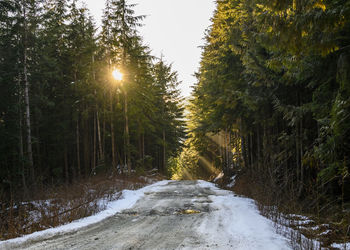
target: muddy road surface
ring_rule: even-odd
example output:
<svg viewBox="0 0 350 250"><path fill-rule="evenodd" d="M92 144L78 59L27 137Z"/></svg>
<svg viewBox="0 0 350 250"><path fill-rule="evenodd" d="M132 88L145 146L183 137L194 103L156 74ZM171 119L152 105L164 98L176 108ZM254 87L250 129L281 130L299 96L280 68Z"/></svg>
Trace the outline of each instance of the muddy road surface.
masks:
<svg viewBox="0 0 350 250"><path fill-rule="evenodd" d="M64 249L151 249L270 249L289 249L287 241L273 232L272 224L260 215L252 201L244 198L236 197L233 193L219 189L206 182L188 181L170 181L153 189L147 190L131 209L124 210L96 224L91 225L73 232L69 232L43 239L33 239L20 244L9 245L4 249L29 249L33 250Z"/></svg>

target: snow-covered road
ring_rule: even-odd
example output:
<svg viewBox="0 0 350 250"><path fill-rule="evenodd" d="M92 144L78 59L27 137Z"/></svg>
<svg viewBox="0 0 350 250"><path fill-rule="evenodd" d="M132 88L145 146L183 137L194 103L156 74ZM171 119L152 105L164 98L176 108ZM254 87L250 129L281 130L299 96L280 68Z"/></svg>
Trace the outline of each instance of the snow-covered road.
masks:
<svg viewBox="0 0 350 250"><path fill-rule="evenodd" d="M260 215L252 200L245 198L237 197L231 192L216 188L213 184L202 181L163 181L136 191L127 191L122 194L124 198L110 204L109 209L94 216L57 228L44 231L20 238L0 243L0 249L119 249L260 249L275 250L291 249L287 240L275 233L272 222Z"/></svg>

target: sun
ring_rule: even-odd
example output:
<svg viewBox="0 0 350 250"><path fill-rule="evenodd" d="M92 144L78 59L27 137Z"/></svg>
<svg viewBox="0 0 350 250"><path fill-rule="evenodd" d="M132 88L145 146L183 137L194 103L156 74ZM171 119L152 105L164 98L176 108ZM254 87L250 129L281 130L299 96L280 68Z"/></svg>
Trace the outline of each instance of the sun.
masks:
<svg viewBox="0 0 350 250"><path fill-rule="evenodd" d="M121 70L116 69L114 70L113 70L112 74L114 79L120 81L123 79L123 74L119 71Z"/></svg>

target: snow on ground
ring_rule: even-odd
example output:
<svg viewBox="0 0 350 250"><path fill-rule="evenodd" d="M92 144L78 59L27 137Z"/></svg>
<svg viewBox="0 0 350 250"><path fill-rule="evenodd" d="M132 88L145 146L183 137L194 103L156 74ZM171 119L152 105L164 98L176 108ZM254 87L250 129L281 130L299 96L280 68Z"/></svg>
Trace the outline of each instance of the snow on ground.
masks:
<svg viewBox="0 0 350 250"><path fill-rule="evenodd" d="M43 239L47 238L54 235L59 235L67 233L76 231L81 228L97 223L109 217L110 217L123 210L131 208L144 194L145 192L154 191L158 189L162 186L167 184L172 181L161 181L151 185L150 185L135 191L127 190L123 190L121 198L115 201L112 201L107 204L106 210L102 211L98 214L75 221L71 223L54 228L49 229L37 232L17 238L4 241L0 241L0 249L5 248L9 244L18 244L23 243L27 241L31 241Z"/></svg>
<svg viewBox="0 0 350 250"><path fill-rule="evenodd" d="M280 213L276 210L268 216L274 222L274 226L277 233L289 239L292 244L293 249L323 249L321 250L329 249L329 247L323 247L321 242L323 237L327 237L327 235L333 232L330 228L330 224L318 224L313 220L308 217L303 215L293 214L286 214ZM340 250L350 249L350 242L346 243L334 243L329 246L335 249L342 249ZM303 232L304 231L311 233L313 230L314 238L309 238L304 235ZM272 212L275 208L270 208Z"/></svg>
<svg viewBox="0 0 350 250"><path fill-rule="evenodd" d="M220 189L211 183L199 180L197 185L201 188L208 189L209 200L204 200L210 208L208 213L202 213L204 219L194 229L199 236L205 240L203 247L197 249L231 249L247 250L250 249L283 250L292 248L288 242L289 235L296 235L309 246L312 245L315 249L320 248L320 243L316 241L311 242L302 235L298 236L295 230L288 227L290 220L283 217L286 222L276 225L270 220L262 216L256 206L254 200L236 196L233 192ZM29 241L40 241L55 235L62 235L70 232L74 232L84 227L97 223L118 213L123 210L132 208L138 201L148 193L164 192L168 188L167 184L175 181L162 181L135 191L125 190L122 193L122 197L118 200L107 203L107 209L93 216L78 220L69 224L35 233L11 240L0 242L0 249L6 248L8 245L23 243ZM289 215L289 218L299 219L297 225L301 226L313 222L307 217L303 217L299 215ZM350 249L350 244L345 245L341 244L333 244L332 247L343 249ZM180 197L181 193L175 190L173 192L177 194L175 197ZM234 178L232 178L230 183L234 182ZM199 200L197 196L194 200Z"/></svg>
<svg viewBox="0 0 350 250"><path fill-rule="evenodd" d="M235 181L236 175L232 176L230 179L230 183L228 184L227 185L228 188L232 188L235 184Z"/></svg>
<svg viewBox="0 0 350 250"><path fill-rule="evenodd" d="M213 181L214 182L216 182L224 177L224 173L222 172L220 172Z"/></svg>
<svg viewBox="0 0 350 250"><path fill-rule="evenodd" d="M242 250L249 249L258 249L279 250L290 249L287 239L281 236L276 233L272 222L260 214L253 200L236 196L231 192L219 189L210 183L201 181L200 186L204 188L209 188L215 191L216 195L209 196L213 202L211 205L215 209L204 220L200 227L198 229L199 233L205 235L209 245L211 245L217 249L222 249L216 244L220 241L223 245L230 246L231 249L238 249Z"/></svg>
<svg viewBox="0 0 350 250"><path fill-rule="evenodd" d="M345 249L350 249L350 242L346 243L339 244L337 243L335 243L330 246L334 248Z"/></svg>

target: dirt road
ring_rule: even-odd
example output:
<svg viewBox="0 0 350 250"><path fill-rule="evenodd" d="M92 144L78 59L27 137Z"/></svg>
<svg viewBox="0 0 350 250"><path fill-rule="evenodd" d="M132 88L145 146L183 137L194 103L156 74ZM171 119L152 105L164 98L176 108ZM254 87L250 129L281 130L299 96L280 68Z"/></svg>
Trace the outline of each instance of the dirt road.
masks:
<svg viewBox="0 0 350 250"><path fill-rule="evenodd" d="M260 216L251 200L236 197L231 193L214 187L204 182L188 181L169 182L148 191L138 200L134 206L98 223L74 232L70 232L39 241L33 240L28 241L18 246L12 245L10 249L30 249L34 250L46 249L154 249L279 249L289 249L286 240L274 233L271 225L266 219Z"/></svg>

